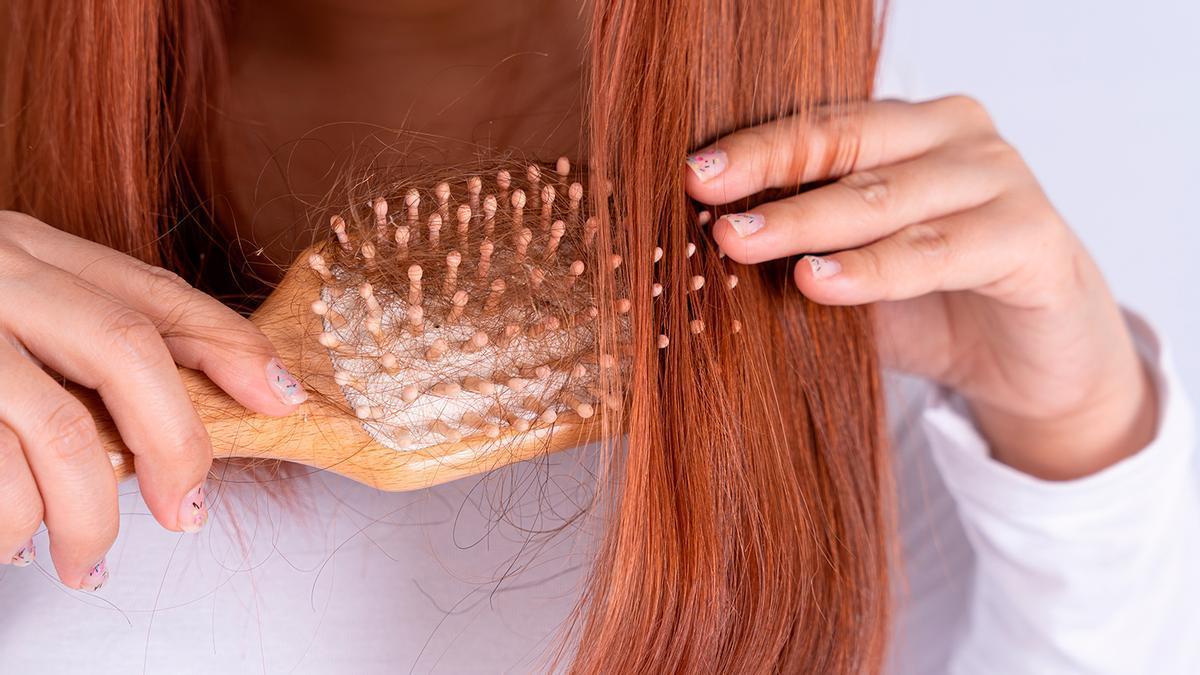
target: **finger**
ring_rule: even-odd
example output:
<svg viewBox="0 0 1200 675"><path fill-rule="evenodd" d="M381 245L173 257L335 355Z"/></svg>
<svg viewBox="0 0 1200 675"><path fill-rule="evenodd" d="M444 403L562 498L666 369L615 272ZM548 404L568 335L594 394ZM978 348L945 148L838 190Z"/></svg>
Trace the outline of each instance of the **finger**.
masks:
<svg viewBox="0 0 1200 675"><path fill-rule="evenodd" d="M0 564L10 564L24 566L32 563L36 557L36 550L32 538L43 521L42 499L17 436L6 424L0 421Z"/></svg>
<svg viewBox="0 0 1200 675"><path fill-rule="evenodd" d="M750 196L770 187L790 187L912 159L952 140L992 129L992 125L983 107L967 97L955 96L926 102L877 101L866 104L861 113L853 116L822 115L813 120L793 117L735 132L689 157L686 187L692 197L706 204L723 204Z"/></svg>
<svg viewBox="0 0 1200 675"><path fill-rule="evenodd" d="M1024 262L1023 258L1035 255L1044 242L1032 232L1039 226L999 199L974 210L907 227L871 245L824 256L808 256L797 263L794 272L795 282L803 293L815 302L832 305L857 305L871 302L909 299L937 291L981 289L1000 281Z"/></svg>
<svg viewBox="0 0 1200 675"><path fill-rule="evenodd" d="M205 372L216 384L249 409L272 415L288 414L308 398L303 386L289 374L277 357L274 346L258 327L215 299L194 289L178 276L165 270L130 259L128 269L113 269L107 283L118 299L135 298L129 305L153 320L176 361L182 365Z"/></svg>
<svg viewBox="0 0 1200 675"><path fill-rule="evenodd" d="M203 524L203 484L213 459L209 437L187 393L174 362L154 324L140 314L114 300L109 295L60 270L39 264L43 269L5 277L4 296L15 301L0 308L0 319L36 357L68 379L99 392L124 442L134 454L140 490L152 514L166 529L191 531ZM15 307L34 307L38 309L14 316Z"/></svg>
<svg viewBox="0 0 1200 675"><path fill-rule="evenodd" d="M751 213L731 214L719 218L713 225L713 235L721 249L739 263L755 263L802 253L859 247L885 237L910 224L925 221L978 206L996 197L1007 187L1008 165L970 153L942 151L896 164L851 174L834 183L788 198L759 205Z"/></svg>
<svg viewBox="0 0 1200 675"><path fill-rule="evenodd" d="M202 371L222 389L247 408L268 415L286 415L307 398L304 388L281 364L269 339L252 323L215 299L193 288L175 274L86 240L37 224L28 227L33 231L16 234L20 245L33 256L88 281L154 322L176 362L184 366Z"/></svg>
<svg viewBox="0 0 1200 675"><path fill-rule="evenodd" d="M53 561L63 583L72 588L96 589L104 583L108 573L104 557L115 539L118 527L117 485L108 458L101 448L94 423L84 406L43 372L5 343L0 344L0 416L0 420L17 435L41 497Z"/></svg>

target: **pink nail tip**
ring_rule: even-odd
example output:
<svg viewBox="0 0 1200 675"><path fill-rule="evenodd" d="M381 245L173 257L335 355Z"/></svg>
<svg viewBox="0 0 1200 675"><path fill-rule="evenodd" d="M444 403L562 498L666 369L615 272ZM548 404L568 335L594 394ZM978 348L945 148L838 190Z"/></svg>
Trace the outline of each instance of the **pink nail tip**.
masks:
<svg viewBox="0 0 1200 675"><path fill-rule="evenodd" d="M33 563L36 558L36 548L34 543L31 539L12 556L11 562L14 566L21 567L27 566Z"/></svg>
<svg viewBox="0 0 1200 675"><path fill-rule="evenodd" d="M762 229L765 225L765 220L760 214L740 213L723 216L724 219L728 221L735 231L741 237L747 237Z"/></svg>
<svg viewBox="0 0 1200 675"><path fill-rule="evenodd" d="M109 571L107 567L106 560L100 560L88 573L81 582L81 589L93 592L97 591L103 587L109 578Z"/></svg>
<svg viewBox="0 0 1200 675"><path fill-rule="evenodd" d="M727 154L722 150L712 149L696 153L686 158L686 163L702 182L709 180L723 172L728 166Z"/></svg>
<svg viewBox="0 0 1200 675"><path fill-rule="evenodd" d="M282 364L277 358L272 358L267 365L267 374L268 380L276 391L281 401L286 404L291 405L302 403L308 398L307 392L299 382Z"/></svg>
<svg viewBox="0 0 1200 675"><path fill-rule="evenodd" d="M204 485L201 484L188 493L183 500L179 516L179 526L182 531L189 533L197 532L203 528L207 521L208 515Z"/></svg>
<svg viewBox="0 0 1200 675"><path fill-rule="evenodd" d="M836 260L814 256L806 256L812 270L812 275L814 279L823 279L831 277L839 273L842 269L840 264Z"/></svg>

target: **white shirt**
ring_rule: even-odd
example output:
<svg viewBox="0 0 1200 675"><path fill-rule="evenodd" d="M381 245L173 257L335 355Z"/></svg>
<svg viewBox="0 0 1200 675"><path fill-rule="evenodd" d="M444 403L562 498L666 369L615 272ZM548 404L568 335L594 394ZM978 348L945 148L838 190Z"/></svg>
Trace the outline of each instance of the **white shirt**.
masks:
<svg viewBox="0 0 1200 675"><path fill-rule="evenodd" d="M122 532L108 559L113 578L95 595L66 590L53 578L44 532L38 535L39 561L30 568L0 567L0 672L65 673L488 673L533 671L576 598L586 564L592 521L550 539L531 537L517 525L552 530L577 513L589 486L586 447L416 493L386 495L324 473L296 485L301 502L283 508L265 498L261 486L217 492L209 527L199 535L177 535L158 528L131 484L122 488ZM995 462L957 399L914 379L889 376L889 401L895 447L903 554L889 672L898 674L975 673L1200 673L1200 473L1191 411L1164 352L1146 324L1131 317L1139 348L1154 372L1162 403L1157 438L1139 453L1086 479L1055 483L1038 480Z"/></svg>

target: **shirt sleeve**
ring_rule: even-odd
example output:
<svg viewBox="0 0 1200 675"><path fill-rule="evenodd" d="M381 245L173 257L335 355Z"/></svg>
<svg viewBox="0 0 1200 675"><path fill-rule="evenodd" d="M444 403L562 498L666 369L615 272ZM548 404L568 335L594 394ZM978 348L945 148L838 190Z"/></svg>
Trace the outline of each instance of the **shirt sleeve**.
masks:
<svg viewBox="0 0 1200 675"><path fill-rule="evenodd" d="M1077 480L1054 482L1037 479L992 459L962 400L943 391L936 392L922 417L933 458L955 503L977 561L969 599L968 624L952 650L951 673L1200 673L1200 473L1192 412L1164 347L1143 319L1126 314L1139 351L1150 367L1160 399L1156 438L1141 451L1097 473Z"/></svg>

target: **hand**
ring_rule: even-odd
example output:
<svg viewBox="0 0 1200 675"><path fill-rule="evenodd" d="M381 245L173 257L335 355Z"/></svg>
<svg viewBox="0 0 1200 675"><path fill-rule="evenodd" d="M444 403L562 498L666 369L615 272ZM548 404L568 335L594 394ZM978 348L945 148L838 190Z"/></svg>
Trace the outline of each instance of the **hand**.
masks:
<svg viewBox="0 0 1200 675"><path fill-rule="evenodd" d="M109 576L103 559L118 530L117 485L109 459L99 443L95 426L83 405L40 367L40 362L80 385L97 390L135 459L140 488L150 510L160 525L175 531L198 531L207 517L203 485L213 457L209 439L180 379L175 363L200 370L243 405L262 414L281 415L291 412L304 396L274 388L275 376L286 377L267 338L251 323L172 274L96 244L56 230L32 218L17 213L0 211L0 561L27 565L33 558L32 536L44 520L54 563L62 583L73 588L97 589Z"/></svg>
<svg viewBox="0 0 1200 675"><path fill-rule="evenodd" d="M1017 152L1001 139L984 109L970 98L952 97L923 103L869 102L861 117L807 123L793 118L738 131L688 158L687 192L704 204L723 204L770 189L838 178L833 183L716 220L712 236L731 259L745 264L805 253L794 269L795 284L812 301L830 305L878 304L878 331L884 363L950 386L966 398L998 461L1047 480L1085 476L1139 450L1152 439L1156 423L1155 394L1118 308L1093 260L1047 199ZM824 161L831 149L849 142L858 149L846 163Z"/></svg>

